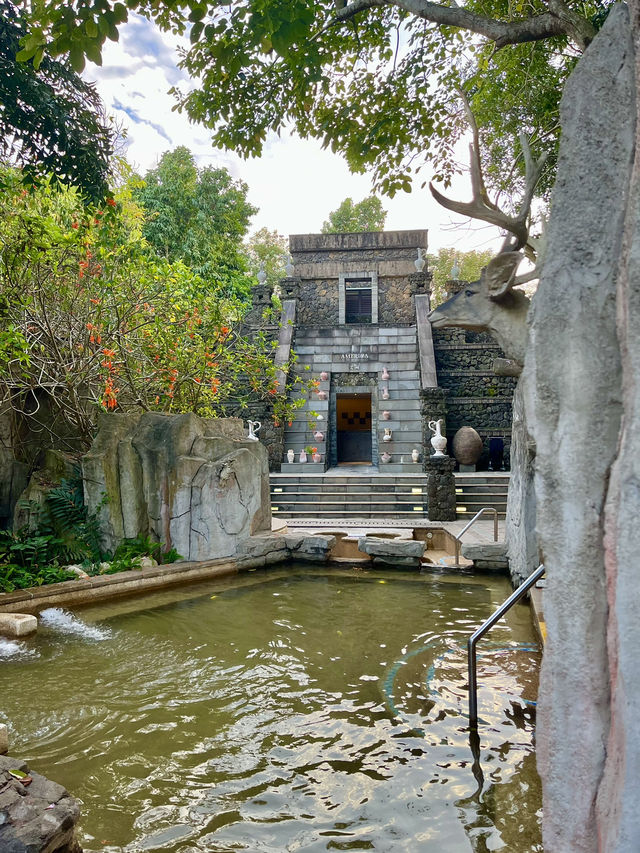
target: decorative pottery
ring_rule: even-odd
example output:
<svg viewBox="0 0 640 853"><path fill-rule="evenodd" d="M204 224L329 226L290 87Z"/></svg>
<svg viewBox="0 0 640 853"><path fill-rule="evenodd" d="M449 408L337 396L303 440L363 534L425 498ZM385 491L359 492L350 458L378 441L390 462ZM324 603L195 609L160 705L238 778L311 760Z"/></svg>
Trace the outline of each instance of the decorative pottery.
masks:
<svg viewBox="0 0 640 853"><path fill-rule="evenodd" d="M383 386L382 388L381 395L383 400L388 400L389 398L389 391L387 386Z"/></svg>
<svg viewBox="0 0 640 853"><path fill-rule="evenodd" d="M317 391L318 395L318 399L322 401L326 400L327 398L327 392L323 390Z"/></svg>
<svg viewBox="0 0 640 853"><path fill-rule="evenodd" d="M382 370L381 379L387 381L390 377L390 375L386 366L384 366Z"/></svg>
<svg viewBox="0 0 640 853"><path fill-rule="evenodd" d="M320 375L320 380L323 381L327 381L329 377L329 375L326 371L322 371Z"/></svg>
<svg viewBox="0 0 640 853"><path fill-rule="evenodd" d="M431 421L427 424L429 428L434 434L431 439L431 444L434 450L434 456L441 457L446 456L445 449L446 451L447 441L446 437L442 435L441 426L443 423L443 419L439 419L438 421Z"/></svg>
<svg viewBox="0 0 640 853"><path fill-rule="evenodd" d="M295 459L295 453L293 449L289 449L287 452L287 459L289 463L293 463Z"/></svg>
<svg viewBox="0 0 640 853"><path fill-rule="evenodd" d="M383 463L389 463L391 460L392 456L388 453L387 452L383 452L380 458Z"/></svg>
<svg viewBox="0 0 640 853"><path fill-rule="evenodd" d="M305 451L301 450L299 454L299 462L302 463L306 463L307 461L307 455Z"/></svg>
<svg viewBox="0 0 640 853"><path fill-rule="evenodd" d="M385 410L382 412L382 416L384 420L389 420L391 416L391 412L387 410Z"/></svg>
<svg viewBox="0 0 640 853"><path fill-rule="evenodd" d="M312 461L315 463L320 463L322 458L321 454L320 453L316 453L312 455Z"/></svg>
<svg viewBox="0 0 640 853"><path fill-rule="evenodd" d="M416 271L419 273L423 271L426 263L424 258L422 254L422 248L417 248L417 257L414 263Z"/></svg>
<svg viewBox="0 0 640 853"><path fill-rule="evenodd" d="M248 434L247 438L250 440L259 441L257 434L261 427L261 423L259 421L255 421L247 420L248 428Z"/></svg>
<svg viewBox="0 0 640 853"><path fill-rule="evenodd" d="M456 433L453 439L453 453L457 461L462 465L475 465L482 452L483 446L483 441L475 429L469 426L462 426Z"/></svg>
<svg viewBox="0 0 640 853"><path fill-rule="evenodd" d="M314 433L314 439L318 441L323 441L324 439L324 434L321 430L316 430Z"/></svg>
<svg viewBox="0 0 640 853"><path fill-rule="evenodd" d="M415 448L411 451L412 462L416 463L419 462L419 451Z"/></svg>
<svg viewBox="0 0 640 853"><path fill-rule="evenodd" d="M389 442L392 441L392 432L391 428L385 428L384 433L382 440L385 442Z"/></svg>

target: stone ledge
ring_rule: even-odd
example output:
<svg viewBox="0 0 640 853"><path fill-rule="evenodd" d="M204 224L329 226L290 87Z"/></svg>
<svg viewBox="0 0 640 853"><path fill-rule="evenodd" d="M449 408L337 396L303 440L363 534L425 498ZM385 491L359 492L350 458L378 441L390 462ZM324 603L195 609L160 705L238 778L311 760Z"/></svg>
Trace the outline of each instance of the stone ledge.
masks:
<svg viewBox="0 0 640 853"><path fill-rule="evenodd" d="M358 541L358 550L373 557L374 564L383 563L389 565L408 567L416 567L420 565L420 559L424 554L426 542L417 540L391 540L378 538L373 537L361 537Z"/></svg>
<svg viewBox="0 0 640 853"><path fill-rule="evenodd" d="M509 566L509 561L507 555L505 542L497 542L493 543L473 543L463 544L461 548L461 553L464 558L473 562L474 568L481 570L508 570Z"/></svg>
<svg viewBox="0 0 640 853"><path fill-rule="evenodd" d="M118 573L68 581L9 593L0 593L0 613L12 614L25 611L38 611L48 606L69 606L86 604L126 595L132 595L178 584L202 581L238 572L242 570L295 559L313 562L327 562L336 540L333 536L305 536L264 533L249 538L238 545L237 556L197 562L182 562Z"/></svg>

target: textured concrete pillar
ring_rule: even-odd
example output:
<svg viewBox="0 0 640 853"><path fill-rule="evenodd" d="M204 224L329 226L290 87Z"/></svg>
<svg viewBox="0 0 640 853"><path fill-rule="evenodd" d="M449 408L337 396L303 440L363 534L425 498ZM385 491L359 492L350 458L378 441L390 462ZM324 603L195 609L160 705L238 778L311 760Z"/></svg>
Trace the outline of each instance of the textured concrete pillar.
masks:
<svg viewBox="0 0 640 853"><path fill-rule="evenodd" d="M455 480L453 472L455 464L455 460L449 456L441 457L432 456L425 460L424 469L427 475L427 489L428 517L430 521L456 521L456 503Z"/></svg>
<svg viewBox="0 0 640 853"><path fill-rule="evenodd" d="M637 596L637 551L632 550L619 575L608 578L605 564L604 509L622 421L620 344L616 324L617 281L623 248L623 233L636 140L636 97L635 60L627 6L614 5L604 26L582 57L566 85L561 104L562 133L543 270L535 298L523 374L527 423L536 445L535 478L538 538L547 572L545 611L548 635L542 667L537 726L537 759L543 783L543 841L547 853L628 853L639 849L637 794L638 693L634 674L625 695L620 657L611 644L613 635L627 655L636 654L629 675L638 669L637 608L625 609ZM632 479L627 496L637 509L623 523L637 530L638 484ZM606 762L613 772L607 798L598 795ZM606 599L620 591L627 600L616 613ZM621 701L619 718L611 714L611 685ZM628 639L620 635L620 618L633 630ZM610 831L626 818L626 836ZM613 743L619 755L611 755L606 743ZM597 820L596 801L602 813Z"/></svg>

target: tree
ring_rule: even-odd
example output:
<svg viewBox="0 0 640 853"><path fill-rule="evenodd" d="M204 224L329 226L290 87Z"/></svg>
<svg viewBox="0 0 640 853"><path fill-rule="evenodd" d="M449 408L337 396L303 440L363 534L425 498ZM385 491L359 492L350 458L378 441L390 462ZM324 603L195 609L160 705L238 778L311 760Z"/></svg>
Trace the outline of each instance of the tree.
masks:
<svg viewBox="0 0 640 853"><path fill-rule="evenodd" d="M265 283L273 288L286 274L286 264L289 252L288 239L276 231L270 231L265 226L253 234L247 242L247 252L250 271L255 278L262 269L266 275Z"/></svg>
<svg viewBox="0 0 640 853"><path fill-rule="evenodd" d="M258 211L247 200L248 186L242 182L234 180L226 169L209 167L199 169L190 151L182 146L164 154L157 167L146 173L143 186L136 192L136 197L147 211L143 234L159 255L169 261L181 260L210 286L230 294L246 295L248 287L242 241L247 232L250 218Z"/></svg>
<svg viewBox="0 0 640 853"><path fill-rule="evenodd" d="M0 159L31 167L29 172L50 172L62 181L76 185L88 198L96 200L104 196L107 191L115 131L107 125L100 100L93 86L82 79L64 62L57 61L48 56L42 56L38 67L15 60L20 51L20 40L26 37L25 20L17 5L9 0L0 0Z"/></svg>
<svg viewBox="0 0 640 853"><path fill-rule="evenodd" d="M292 125L303 137L315 137L344 155L353 171L373 170L379 188L387 193L411 189L411 178L427 160L436 166L436 177L447 181L457 168L453 147L464 126L464 115L455 94L462 87L487 129L485 141L493 145L494 176L504 173L505 154L516 155L515 131L530 135L536 155L542 148L553 149L558 137L558 91L579 54L592 39L611 7L609 0L549 0L524 7L501 0L468 0L464 3L439 4L425 0L320 0L312 4L299 0L284 4L277 0L238 0L229 6L208 6L197 0L182 2L136 0L106 8L102 0L66 4L53 0L38 5L29 50L38 51L44 45L55 54L68 52L79 68L85 55L97 54L106 37L117 38L118 27L127 17L127 8L146 14L163 28L189 32L192 45L181 62L198 84L178 95L180 105L193 119L213 128L213 142L251 156L260 155L269 131Z"/></svg>
<svg viewBox="0 0 640 853"><path fill-rule="evenodd" d="M4 170L1 176L7 189L0 197L0 310L3 318L0 339L0 405L11 408L33 421L36 430L49 432L56 445L90 445L96 410L194 412L207 417L237 413L258 399L273 403L275 417L285 419L298 404L289 403L278 387L271 343L259 328L250 340L235 333L242 307L234 300L206 292L205 283L182 262L157 257L138 233L142 215L127 184L103 207L85 206L77 191L45 181L32 192L25 190L18 170ZM39 412L45 397L49 414Z"/></svg>
<svg viewBox="0 0 640 853"><path fill-rule="evenodd" d="M437 255L428 255L429 268L433 275L432 285L433 301L434 305L444 301L446 293L446 282L454 277L463 281L475 281L479 279L481 271L489 262L495 253L490 250L461 252L451 248L441 248Z"/></svg>
<svg viewBox="0 0 640 853"><path fill-rule="evenodd" d="M329 219L323 223L321 233L337 233L383 231L387 213L384 209L380 200L373 195L355 204L351 198L346 198L337 209L329 214Z"/></svg>

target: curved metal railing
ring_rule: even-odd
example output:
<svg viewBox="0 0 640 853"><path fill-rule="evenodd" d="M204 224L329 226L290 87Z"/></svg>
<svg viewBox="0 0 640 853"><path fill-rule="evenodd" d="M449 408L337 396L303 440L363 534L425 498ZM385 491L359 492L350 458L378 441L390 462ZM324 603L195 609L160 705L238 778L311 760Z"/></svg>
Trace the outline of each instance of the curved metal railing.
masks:
<svg viewBox="0 0 640 853"><path fill-rule="evenodd" d="M498 538L498 511L493 507L482 507L475 515L465 526L459 534L455 538L455 561L454 568L460 568L459 558L460 554L461 539L463 535L476 521L484 512L492 512L494 515L494 543Z"/></svg>
<svg viewBox="0 0 640 853"><path fill-rule="evenodd" d="M545 568L542 563L505 601L471 636L468 641L468 667L469 689L469 727L473 729L477 728L478 719L477 714L477 683L476 660L476 644L510 609L516 603L524 596L527 592L545 573Z"/></svg>

